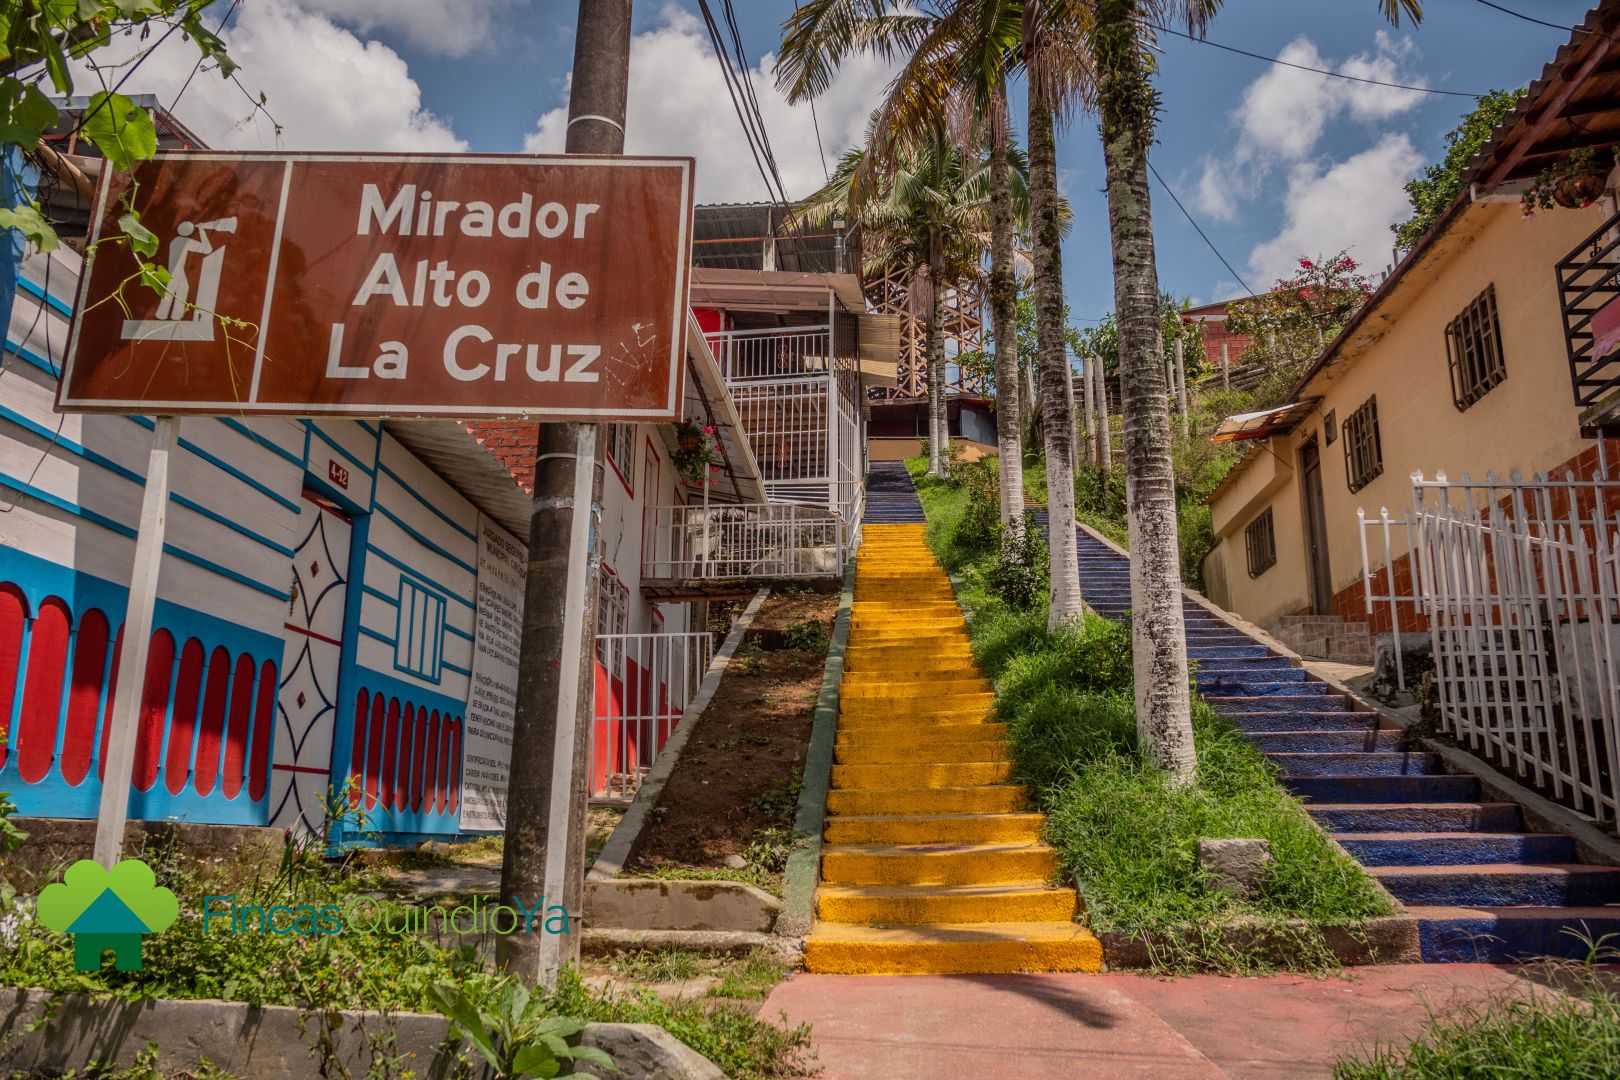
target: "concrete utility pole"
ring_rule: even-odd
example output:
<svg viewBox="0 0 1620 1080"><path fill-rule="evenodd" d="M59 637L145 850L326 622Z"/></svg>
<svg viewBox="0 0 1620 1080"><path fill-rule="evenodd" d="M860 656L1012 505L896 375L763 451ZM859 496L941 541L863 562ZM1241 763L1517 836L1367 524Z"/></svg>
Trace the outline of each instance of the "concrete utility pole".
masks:
<svg viewBox="0 0 1620 1080"><path fill-rule="evenodd" d="M530 932L500 936L496 956L501 966L528 982L552 986L561 968L579 962L592 716L592 664L599 569L594 550L602 480L596 424L540 424L508 797L500 900L535 911ZM580 0L565 152L613 157L623 153L632 0ZM566 933L547 932L548 916L560 906L568 913Z"/></svg>

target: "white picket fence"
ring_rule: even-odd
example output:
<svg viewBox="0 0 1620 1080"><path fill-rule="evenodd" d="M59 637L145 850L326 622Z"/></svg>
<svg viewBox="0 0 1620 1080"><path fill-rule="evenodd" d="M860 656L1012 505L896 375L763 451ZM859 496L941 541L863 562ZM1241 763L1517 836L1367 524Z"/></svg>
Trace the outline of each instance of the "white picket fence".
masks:
<svg viewBox="0 0 1620 1080"><path fill-rule="evenodd" d="M597 800L620 801L633 799L645 776L698 693L713 656L713 636L706 632L600 634L596 638L597 660L601 667L596 679L590 796Z"/></svg>
<svg viewBox="0 0 1620 1080"><path fill-rule="evenodd" d="M1444 474L1413 477L1413 507L1400 516L1360 514L1368 613L1385 604L1398 636L1403 604L1420 616L1431 639L1441 728L1475 751L1599 822L1620 821L1620 486L1601 464L1592 479L1546 477L1449 481ZM1382 549L1384 567L1396 566L1404 539L1410 574L1387 574L1375 590L1369 551Z"/></svg>

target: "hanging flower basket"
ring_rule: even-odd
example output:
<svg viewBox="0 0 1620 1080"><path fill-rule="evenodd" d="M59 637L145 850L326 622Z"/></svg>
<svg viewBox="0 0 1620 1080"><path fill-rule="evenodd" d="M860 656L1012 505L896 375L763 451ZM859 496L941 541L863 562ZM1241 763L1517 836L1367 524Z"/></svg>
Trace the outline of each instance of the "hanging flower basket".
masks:
<svg viewBox="0 0 1620 1080"><path fill-rule="evenodd" d="M1557 207L1576 209L1589 206L1605 193L1608 177L1614 163L1614 153L1607 150L1600 152L1585 148L1576 150L1541 172L1523 195L1521 201L1525 215L1530 217L1536 210Z"/></svg>
<svg viewBox="0 0 1620 1080"><path fill-rule="evenodd" d="M677 448L671 457L677 472L691 487L703 486L707 481L711 471L719 471L723 459L713 426L699 426L687 421L683 421L677 425L676 436Z"/></svg>

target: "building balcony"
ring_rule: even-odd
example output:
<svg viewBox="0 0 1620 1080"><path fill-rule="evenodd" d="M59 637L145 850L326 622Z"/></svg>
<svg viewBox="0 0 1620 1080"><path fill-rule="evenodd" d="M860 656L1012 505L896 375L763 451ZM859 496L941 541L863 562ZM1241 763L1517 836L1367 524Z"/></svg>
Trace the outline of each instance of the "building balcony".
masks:
<svg viewBox="0 0 1620 1080"><path fill-rule="evenodd" d="M825 508L789 502L659 507L648 509L641 582L643 595L661 602L746 597L763 585L839 580L859 535L859 515L847 516Z"/></svg>
<svg viewBox="0 0 1620 1080"><path fill-rule="evenodd" d="M1586 437L1620 437L1620 214L1610 218L1556 265L1574 401L1581 410L1580 427Z"/></svg>

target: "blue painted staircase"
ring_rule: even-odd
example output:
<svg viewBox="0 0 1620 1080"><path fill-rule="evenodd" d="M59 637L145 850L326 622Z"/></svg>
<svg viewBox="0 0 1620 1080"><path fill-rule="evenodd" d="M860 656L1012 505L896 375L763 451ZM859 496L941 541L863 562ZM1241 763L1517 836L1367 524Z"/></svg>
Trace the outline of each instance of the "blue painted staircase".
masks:
<svg viewBox="0 0 1620 1080"><path fill-rule="evenodd" d="M1588 947L1579 935L1595 940L1620 930L1620 868L1580 863L1570 836L1527 833L1517 804L1483 802L1478 778L1444 773L1438 755L1403 750L1399 732L1379 729L1376 714L1352 711L1351 699L1308 677L1307 672L1189 599L1184 599L1189 661L1195 662L1194 684L1203 698L1233 721L1281 771L1284 784L1304 800L1310 813L1395 896L1418 922L1423 959L1430 962L1495 962L1545 955L1587 959ZM1077 529L1083 597L1100 615L1122 621L1131 605L1128 558Z"/></svg>
<svg viewBox="0 0 1620 1080"><path fill-rule="evenodd" d="M867 476L865 509L862 519L863 524L911 524L926 523L926 518L909 474L902 462L872 462Z"/></svg>

